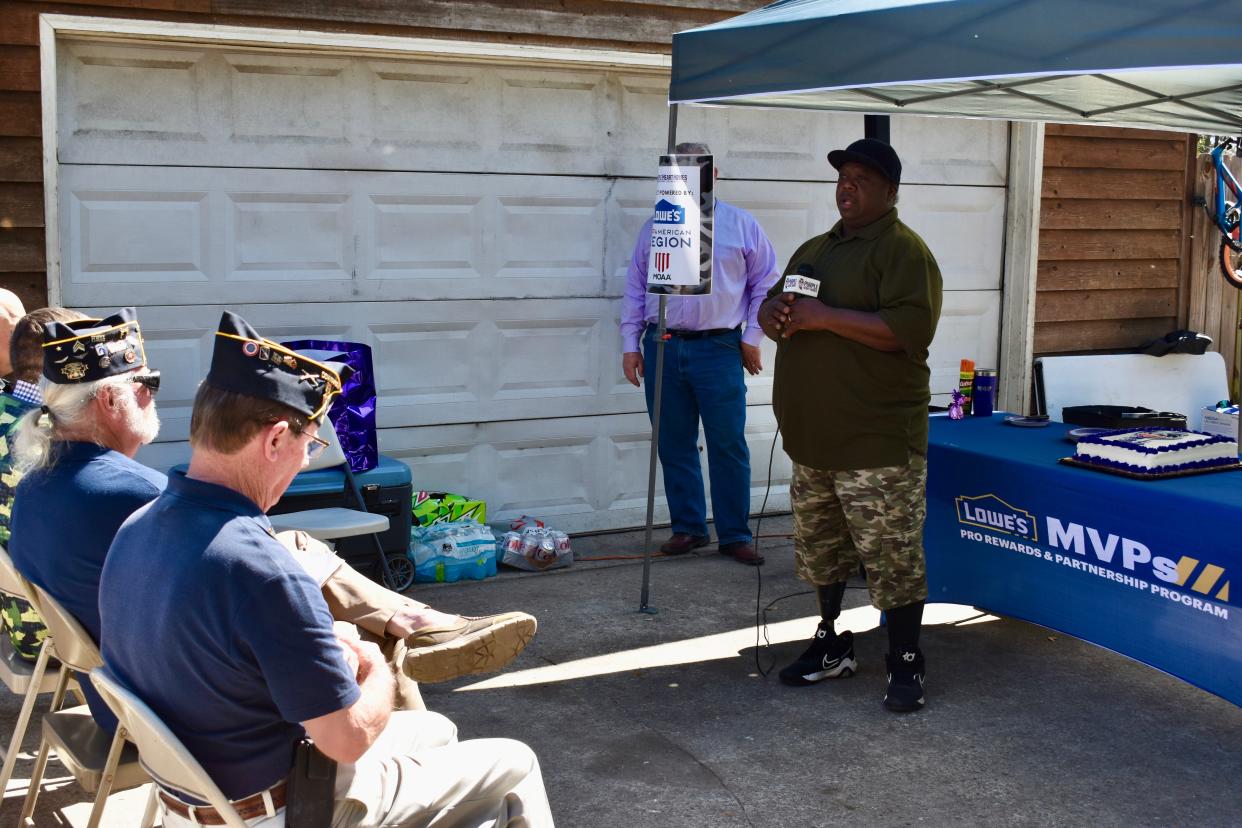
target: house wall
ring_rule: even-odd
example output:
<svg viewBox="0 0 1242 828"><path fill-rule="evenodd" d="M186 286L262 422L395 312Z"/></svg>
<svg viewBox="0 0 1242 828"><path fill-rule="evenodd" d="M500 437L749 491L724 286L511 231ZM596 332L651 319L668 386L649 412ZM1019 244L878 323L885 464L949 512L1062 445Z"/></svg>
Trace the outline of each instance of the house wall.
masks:
<svg viewBox="0 0 1242 828"><path fill-rule="evenodd" d="M1182 326L1187 314L1189 274L1188 178L1194 147L1193 136L1168 132L1049 124L1046 128L1034 340L1035 355L1127 350Z"/></svg>

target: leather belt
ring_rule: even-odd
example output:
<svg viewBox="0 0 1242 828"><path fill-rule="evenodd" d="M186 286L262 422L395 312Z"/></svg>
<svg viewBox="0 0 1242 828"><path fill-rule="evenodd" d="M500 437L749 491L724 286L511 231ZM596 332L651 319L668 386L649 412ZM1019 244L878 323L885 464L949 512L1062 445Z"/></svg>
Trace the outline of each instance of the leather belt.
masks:
<svg viewBox="0 0 1242 828"><path fill-rule="evenodd" d="M192 806L160 789L159 797L166 808L173 813L202 825L226 825L224 818L212 806ZM267 810L262 792L231 802L241 819L246 820L267 815ZM273 809L278 810L286 805L286 781L282 781L266 791L271 797Z"/></svg>
<svg viewBox="0 0 1242 828"><path fill-rule="evenodd" d="M740 326L733 328L724 328L697 330L688 330L666 329L667 335L689 340L718 336L724 335L740 331ZM652 331L656 330L653 326Z"/></svg>

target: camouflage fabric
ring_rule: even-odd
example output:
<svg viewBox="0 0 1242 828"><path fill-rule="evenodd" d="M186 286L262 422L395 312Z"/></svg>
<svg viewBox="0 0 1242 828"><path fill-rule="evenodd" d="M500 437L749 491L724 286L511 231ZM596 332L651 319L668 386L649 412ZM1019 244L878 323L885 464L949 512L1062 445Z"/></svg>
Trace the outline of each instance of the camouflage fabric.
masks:
<svg viewBox="0 0 1242 828"><path fill-rule="evenodd" d="M794 463L791 496L794 517L797 576L817 586L842 582L857 571L860 560L866 569L871 602L882 611L926 600L927 589L922 537L926 508L926 458L913 454L908 465L857 470L823 471Z"/></svg>
<svg viewBox="0 0 1242 828"><path fill-rule="evenodd" d="M16 653L23 658L32 662L37 660L40 647L47 634L47 630L41 619L29 602L15 596L0 592L0 623L9 635Z"/></svg>
<svg viewBox="0 0 1242 828"><path fill-rule="evenodd" d="M21 475L13 468L12 433L18 420L33 406L8 394L0 394L0 545L7 546L10 537L9 526L15 490ZM9 635L15 650L23 658L32 661L37 659L39 647L46 635L46 629L38 615L27 601L17 597L0 592L0 625Z"/></svg>
<svg viewBox="0 0 1242 828"><path fill-rule="evenodd" d="M18 421L24 413L30 410L33 406L8 394L0 394L0 545L7 545L9 540L9 525L11 517L12 501L20 476L14 469L14 458L12 448L12 434Z"/></svg>

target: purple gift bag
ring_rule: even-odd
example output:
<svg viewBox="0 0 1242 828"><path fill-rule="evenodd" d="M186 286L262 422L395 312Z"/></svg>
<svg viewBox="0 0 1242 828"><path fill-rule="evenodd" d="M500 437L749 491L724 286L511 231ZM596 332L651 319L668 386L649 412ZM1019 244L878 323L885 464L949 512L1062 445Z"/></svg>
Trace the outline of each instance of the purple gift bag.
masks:
<svg viewBox="0 0 1242 828"><path fill-rule="evenodd" d="M311 340L283 342L284 347L297 351L314 351L333 352L339 354L326 361L347 364L355 370L353 376L344 383L342 393L335 398L328 412L352 472L359 473L375 468L378 464L376 424L376 392L371 348L363 343Z"/></svg>

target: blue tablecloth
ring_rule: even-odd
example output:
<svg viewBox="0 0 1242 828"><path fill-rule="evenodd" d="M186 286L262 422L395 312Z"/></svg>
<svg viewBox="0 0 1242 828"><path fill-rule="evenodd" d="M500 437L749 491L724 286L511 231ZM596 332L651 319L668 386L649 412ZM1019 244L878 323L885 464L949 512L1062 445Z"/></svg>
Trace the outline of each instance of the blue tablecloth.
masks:
<svg viewBox="0 0 1242 828"><path fill-rule="evenodd" d="M925 535L930 601L962 603L1046 626L1135 658L1242 706L1242 583L1231 593L1231 578L1242 572L1242 470L1155 481L1140 481L1058 464L1058 458L1074 455L1074 445L1065 438L1069 427L1058 423L1037 430L1007 426L999 413L990 418L932 418L929 443L928 512Z"/></svg>

